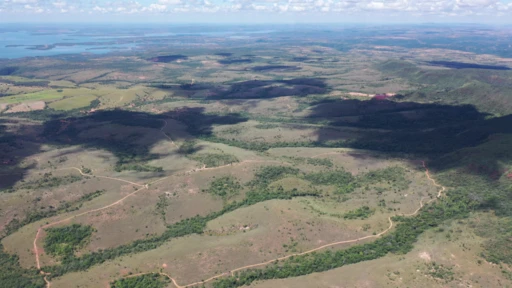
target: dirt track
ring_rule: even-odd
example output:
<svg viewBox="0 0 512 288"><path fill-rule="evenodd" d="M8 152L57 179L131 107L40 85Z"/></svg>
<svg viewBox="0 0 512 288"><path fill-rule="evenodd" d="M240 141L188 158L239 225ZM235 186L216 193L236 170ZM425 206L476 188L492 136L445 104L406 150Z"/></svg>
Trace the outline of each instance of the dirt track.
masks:
<svg viewBox="0 0 512 288"><path fill-rule="evenodd" d="M118 178L103 176L86 174L80 169L75 167L63 168L66 169L73 169L78 171L81 175L86 176L102 178L133 184L141 188L106 206L99 208L83 212L55 222L50 223L40 227L33 242L36 264L37 268L40 270L41 274L49 275L41 270L39 255L38 242L42 230L58 224L63 223L84 215L104 210L122 203L126 199L145 189L149 189L149 186L164 180L172 176L170 175L159 179L147 184L141 184L132 182ZM330 247L343 244L353 243L372 238L377 238L385 234L393 228L394 224L390 216L388 220L390 224L387 229L375 235L371 235L354 239L330 243L305 252L293 254L264 262L240 267L224 273L214 276L203 281L193 283L181 286L177 283L176 279L165 273L157 273L169 278L177 288L183 288L190 287L210 282L216 279L230 275L234 275L235 272L251 268L267 265L277 261L284 260L290 257L304 255ZM231 166L241 165L247 163L283 163L278 161L254 160L247 160L241 162L217 167L207 168L205 166L187 171L184 173L194 173L202 171L220 169ZM441 197L446 188L438 183L431 177L428 168L423 160L423 165L427 177L436 187L440 188L437 197L427 202L427 204ZM426 198L422 198L418 209L410 214L401 214L404 216L413 216L417 214L424 205L423 200ZM160 129L165 136L177 147L170 137L163 131L167 124L165 120L165 125ZM313 158L325 155L334 154L339 152L332 152L330 153L325 153L313 156ZM51 283L45 275L46 287L51 288ZM142 273L128 276L128 278L144 275L149 273Z"/></svg>
<svg viewBox="0 0 512 288"><path fill-rule="evenodd" d="M203 284L214 280L223 277L230 275L228 274L234 275L234 273L239 271L270 264L276 261L280 261L294 256L298 256L307 254L330 247L342 244L352 243L364 240L373 238L377 238L385 234L393 228L394 224L390 216L388 220L390 224L388 228L378 234L362 237L355 239L336 242L330 243L305 252L293 254L278 258L268 261L260 263L245 266L237 268L228 272L217 275L210 278L206 280L189 284L182 286L178 284L176 280L167 274L163 273L158 274L168 277L173 283L177 288L183 288L190 287ZM431 177L428 169L424 161L422 161L426 176L436 187L440 188L437 197L427 202L426 204L430 203L441 197L446 189L446 187L440 185ZM415 215L423 208L425 204L423 202L425 197L420 200L420 205L418 209L412 213L408 214L402 214L402 216L410 217ZM140 276L150 273L141 273L143 274L131 275L130 277Z"/></svg>

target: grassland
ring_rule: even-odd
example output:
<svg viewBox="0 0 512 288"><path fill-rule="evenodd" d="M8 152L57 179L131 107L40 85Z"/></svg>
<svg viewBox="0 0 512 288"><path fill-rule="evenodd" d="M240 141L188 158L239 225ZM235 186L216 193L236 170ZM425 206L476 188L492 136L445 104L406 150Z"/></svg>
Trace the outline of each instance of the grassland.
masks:
<svg viewBox="0 0 512 288"><path fill-rule="evenodd" d="M249 37L250 47L225 40L223 51L204 47L176 51L176 60L150 45L141 55L76 57L77 65L55 64L55 59L21 59L20 66L36 68L13 70L12 75L0 77L1 109L8 111L20 103L45 102L44 110L0 114L0 194L1 268L0 287L44 287L43 271L53 287L172 287L170 276L181 285L201 282L218 275L207 287L314 287L346 286L351 287L510 287L510 242L512 167L508 89L511 71L493 68L498 62L512 63L510 59L472 54L479 64L464 66L469 53L449 50L450 63L439 62L439 50L372 47L351 39L350 48L326 46L333 38L319 31L314 44L271 37L260 43ZM371 95L384 94L396 96L373 99ZM314 253L297 254L328 245ZM433 40L423 35L426 44Z"/></svg>
<svg viewBox="0 0 512 288"><path fill-rule="evenodd" d="M389 255L380 259L347 266L322 273L318 273L289 279L265 281L252 286L257 287L310 287L319 284L326 287L343 284L349 287L456 287L470 284L474 287L507 287L508 281L503 281L502 269L498 266L481 260L479 254L482 250L482 245L485 239L478 236L475 232L475 224L484 221L493 221L480 214L475 214L465 220L446 223L422 235L412 251L404 255ZM432 265L440 265L452 273L434 273L438 271L432 269Z"/></svg>
<svg viewBox="0 0 512 288"><path fill-rule="evenodd" d="M93 95L84 95L82 96L78 96L57 101L53 102L48 106L51 108L57 110L71 110L84 107L88 107L91 103L92 101L97 99L97 97Z"/></svg>
<svg viewBox="0 0 512 288"><path fill-rule="evenodd" d="M49 101L59 99L61 99L65 96L55 90L53 91L44 91L26 94L22 95L18 95L5 97L2 98L2 102L4 102L10 104L26 102L37 101L41 100L44 101Z"/></svg>

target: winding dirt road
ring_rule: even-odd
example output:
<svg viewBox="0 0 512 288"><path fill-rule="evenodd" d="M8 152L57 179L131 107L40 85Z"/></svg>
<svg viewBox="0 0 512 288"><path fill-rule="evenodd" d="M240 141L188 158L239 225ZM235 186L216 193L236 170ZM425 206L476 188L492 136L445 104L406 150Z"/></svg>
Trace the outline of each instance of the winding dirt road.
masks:
<svg viewBox="0 0 512 288"><path fill-rule="evenodd" d="M279 261L287 259L291 257L304 255L330 247L338 245L358 242L364 240L373 238L377 238L385 234L393 228L394 224L390 216L388 220L390 224L387 229L375 235L371 235L351 240L347 240L343 241L335 242L328 244L300 253L293 254L278 258L264 262L245 266L234 269L229 272L226 272L212 277L205 280L189 284L183 286L178 284L176 280L167 274L158 272L158 274L168 277L173 283L177 288L185 288L204 284L225 276L232 275L236 272L256 267L268 265L274 263L275 261ZM438 192L437 197L430 200L426 204L430 203L441 197L446 189L447 188L439 184L431 177L428 169L424 161L422 161L423 166L425 169L425 173L427 177L436 187L440 188ZM410 217L415 215L423 208L425 204L423 202L426 197L425 197L420 200L420 204L419 208L412 213L408 214L400 214L403 216ZM141 274L132 275L127 278L149 274L151 273L139 273Z"/></svg>
<svg viewBox="0 0 512 288"><path fill-rule="evenodd" d="M375 235L371 235L354 239L335 242L324 245L301 253L292 254L264 262L258 263L237 268L230 271L209 278L203 281L196 282L185 285L179 285L176 279L165 273L157 272L157 273L170 279L177 288L186 288L204 284L220 278L235 274L235 272L271 264L275 262L287 259L291 257L309 254L327 248L343 244L356 243L365 240L379 237L389 232L393 228L394 224L392 217L388 217L389 227L385 230ZM79 214L47 225L39 228L38 233L34 242L34 249L36 252L36 259L38 270L40 267L39 258L37 252L37 242L38 236L41 230L49 227L75 218L85 214L99 211L111 207L120 203L127 198L141 190L148 188L146 186L107 206ZM441 197L446 189L447 188L439 184L432 178L424 161L423 160L423 165L427 177L436 187L440 188L436 197L425 203L423 201L427 198L425 197L420 200L420 206L413 213L400 215L410 217L416 215L424 206L424 205L432 202ZM209 168L199 168L188 171L185 173L197 172L206 170L210 170L233 166L232 164L219 167ZM268 161L249 160L238 163L238 165L249 162L279 162L277 161ZM131 275L125 278L130 278L148 274L151 273L140 273ZM47 287L49 288L52 284L45 278L46 283L47 281ZM163 178L152 183L166 179Z"/></svg>
<svg viewBox="0 0 512 288"><path fill-rule="evenodd" d="M55 222L49 223L39 228L36 234L36 236L33 242L34 253L35 253L36 266L39 270L41 269L40 260L40 255L37 242L40 238L42 230L49 228L56 225L70 221L78 217L92 213L98 212L112 207L122 203L125 200L135 195L145 189L149 189L150 185L152 185L169 178L175 175L167 176L146 184L141 184L128 181L123 179L111 177L87 174L77 167L71 167L59 169L57 170L67 170L71 169L76 170L83 176L95 177L119 181L135 185L141 187L141 188L106 206L86 211ZM237 166L249 163L282 163L278 161L266 160L246 160L241 162L215 167L207 168L204 166L201 168L197 168L186 171L185 174L195 173L203 171L220 169L228 167ZM47 283L47 287L50 287L49 281L46 278ZM46 275L42 270L41 272Z"/></svg>
<svg viewBox="0 0 512 288"><path fill-rule="evenodd" d="M159 179L147 184L142 184L133 182L118 178L83 173L81 169L74 167L64 168L58 170L71 169L77 170L82 176L95 177L113 180L131 184L142 188L140 188L118 200L117 201L103 207L83 212L55 222L50 223L40 227L37 232L33 244L37 269L39 269L41 274L45 275L44 279L46 283L46 288L51 288L51 283L46 277L48 274L41 270L40 255L37 243L43 230L62 223L67 222L84 215L101 211L110 208L119 204L128 198L133 196L145 189L149 189L150 186L175 175L170 175ZM336 242L328 244L300 253L293 254L267 261L237 268L230 271L209 278L203 281L193 283L181 286L177 283L176 279L165 273L157 272L157 273L170 279L177 288L185 288L203 284L225 276L234 275L234 273L239 271L270 264L276 261L284 260L294 256L304 255L330 247L343 244L353 243L372 238L377 238L387 233L393 228L394 224L390 216L388 220L390 224L387 229L375 235L371 235L355 239ZM203 171L221 169L227 167L241 165L247 163L284 163L279 161L265 160L247 160L240 162L217 167L206 168L206 166L186 171L185 174ZM423 160L423 165L427 177L436 187L440 188L438 192L437 198L431 199L427 204L441 197L446 188L438 183L431 177L428 168ZM415 216L424 206L423 200L427 197L420 199L420 206L417 210L410 214L402 214L402 216ZM173 144L176 147L178 147L168 135L163 130L167 125L167 121L164 120L165 124L160 130ZM331 152L317 155L312 157L314 158L325 155L336 154L340 152ZM128 276L126 278L139 276L152 273L141 273Z"/></svg>
<svg viewBox="0 0 512 288"><path fill-rule="evenodd" d="M95 177L100 178L114 180L123 182L131 184L137 186L142 187L146 185L133 182L118 178L104 176L89 174L84 173L82 170L76 167L70 167L68 168L63 168L55 170L53 171L67 170L71 169L76 170L83 176L91 177Z"/></svg>

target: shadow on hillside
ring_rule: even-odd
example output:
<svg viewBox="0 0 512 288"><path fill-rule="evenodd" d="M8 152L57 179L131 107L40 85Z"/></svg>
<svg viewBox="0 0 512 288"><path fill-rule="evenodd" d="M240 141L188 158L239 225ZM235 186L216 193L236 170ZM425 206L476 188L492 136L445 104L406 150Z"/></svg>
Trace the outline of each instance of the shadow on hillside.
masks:
<svg viewBox="0 0 512 288"><path fill-rule="evenodd" d="M310 118L328 118L331 125L338 126L350 126L364 128L403 130L404 129L428 129L455 124L459 125L463 123L485 119L489 114L480 112L470 105L453 106L449 105L433 104L424 104L412 102L397 102L385 100L379 100L373 99L369 101L352 100L332 100L313 103L314 107L311 110Z"/></svg>
<svg viewBox="0 0 512 288"><path fill-rule="evenodd" d="M83 149L98 149L110 152L116 157L117 163L115 169L121 170L132 170L144 172L163 172L156 167L147 166L146 162L160 157L163 155L151 153L151 148L160 141L168 141L161 129L166 124L165 119L174 119L187 125L190 133L195 134L208 135L212 134L213 125L234 124L248 120L238 114L216 115L204 114L204 108L193 108L185 107L180 109L157 115L148 113L120 110L100 111L79 117L72 117L49 120L35 127L31 130L42 132L38 135L25 135L23 130L15 131L9 131L5 125L0 125L0 159L5 167L18 167L26 159L42 151L42 145L55 145L60 147L79 146ZM31 167L24 169L10 170L9 175L1 176L2 189L7 189L23 179L24 172ZM172 135L174 140L181 140ZM169 154L178 152L172 150Z"/></svg>
<svg viewBox="0 0 512 288"><path fill-rule="evenodd" d="M202 135L208 136L212 135L213 127L215 125L230 125L248 121L249 119L237 113L231 113L222 115L214 114L206 114L203 107L183 107L183 108L167 112L159 115L160 117L173 119L185 124L189 133L195 135L201 134Z"/></svg>
<svg viewBox="0 0 512 288"><path fill-rule="evenodd" d="M26 170L35 167L34 163L25 164L26 168L22 169L18 166L22 161L28 157L37 153L41 150L40 145L34 143L35 137L32 135L18 135L17 132L24 133L30 132L28 129L14 125L13 121L11 121L0 119L0 167L2 168L0 171L0 190L7 189L24 178Z"/></svg>
<svg viewBox="0 0 512 288"><path fill-rule="evenodd" d="M187 60L188 58L188 56L178 54L176 55L170 55L156 56L145 60L152 62L161 63L170 63L179 60Z"/></svg>
<svg viewBox="0 0 512 288"><path fill-rule="evenodd" d="M337 137L336 133L317 133L319 143L337 143L341 146L395 154L406 154L420 158L432 160L467 147L471 147L486 143L493 134L512 134L512 115L488 119L489 115L478 111L472 105L454 106L435 104L424 104L408 102L395 102L384 100L361 101L355 100L339 100L335 101L319 103L311 109L310 118L315 119L327 120L329 124L335 126L356 128L352 135L356 137L346 138ZM497 161L510 160L502 157L512 157L512 152L499 157L489 158L486 167L491 167L488 174L496 173L500 165ZM440 161L434 168L440 170L455 168L451 165L442 166ZM475 167L473 170L478 174L483 168Z"/></svg>
<svg viewBox="0 0 512 288"><path fill-rule="evenodd" d="M217 100L226 99L258 99L275 98L285 96L291 96L302 97L313 94L325 94L327 91L327 86L324 80L319 78L295 78L297 79L283 80L253 80L234 83L228 87L217 88L212 91L212 95L206 99L213 99Z"/></svg>
<svg viewBox="0 0 512 288"><path fill-rule="evenodd" d="M218 100L251 99L267 99L288 96L302 97L315 94L325 94L329 91L324 79L318 78L295 78L287 80L252 80L237 82L230 84L217 84L197 82L189 83L184 83L180 85L170 84L159 84L151 86L164 90L175 90L180 92L178 94L195 99Z"/></svg>
<svg viewBox="0 0 512 288"><path fill-rule="evenodd" d="M235 64L248 63L252 63L253 61L252 59L244 58L228 58L226 59L218 60L217 62L220 64L226 65Z"/></svg>
<svg viewBox="0 0 512 288"><path fill-rule="evenodd" d="M439 66L447 68L458 69L476 69L497 70L511 70L510 68L506 66L490 65L484 65L472 63L468 63L452 61L428 61L427 64L434 66Z"/></svg>

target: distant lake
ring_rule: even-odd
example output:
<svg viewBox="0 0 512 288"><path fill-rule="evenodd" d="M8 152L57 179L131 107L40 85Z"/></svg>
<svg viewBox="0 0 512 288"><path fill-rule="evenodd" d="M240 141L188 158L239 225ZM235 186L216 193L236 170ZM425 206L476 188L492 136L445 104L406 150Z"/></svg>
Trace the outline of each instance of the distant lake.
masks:
<svg viewBox="0 0 512 288"><path fill-rule="evenodd" d="M276 31L268 29L240 30L231 30L230 27L222 27L223 29L214 30L200 29L204 27L174 27L173 32L160 31L155 32L153 26L146 30L142 28L136 31L125 30L101 31L96 31L78 30L62 32L54 30L43 33L33 29L8 30L0 31L0 58L6 58L10 59L26 57L49 56L68 54L90 53L95 54L103 54L115 51L129 51L138 48L138 45L143 45L156 40L171 36L194 36L225 37L228 39L246 39L252 37L249 35L271 33Z"/></svg>
<svg viewBox="0 0 512 288"><path fill-rule="evenodd" d="M20 31L16 32L6 32L0 33L0 58L9 58L9 59L25 57L46 56L50 56L64 54L74 54L88 52L86 53L101 54L113 51L132 49L137 46L133 43L123 44L109 44L117 37L96 37L68 34L36 34L25 31ZM55 47L47 50L29 49L38 46L53 45L59 43L67 43L69 44L76 43L80 45L66 46L62 46L58 45ZM95 44L82 45L79 43L90 43L95 41ZM105 44L100 43L105 41Z"/></svg>

